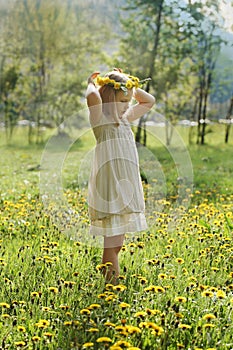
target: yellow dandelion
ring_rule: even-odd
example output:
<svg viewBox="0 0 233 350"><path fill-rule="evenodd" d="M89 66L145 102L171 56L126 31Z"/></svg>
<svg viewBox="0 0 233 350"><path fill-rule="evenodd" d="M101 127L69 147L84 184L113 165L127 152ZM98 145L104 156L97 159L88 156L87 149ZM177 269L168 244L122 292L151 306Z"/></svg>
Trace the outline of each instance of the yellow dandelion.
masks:
<svg viewBox="0 0 233 350"><path fill-rule="evenodd" d="M99 304L92 304L87 308L90 310L92 310L100 308L102 306Z"/></svg>
<svg viewBox="0 0 233 350"><path fill-rule="evenodd" d="M89 331L87 332L94 333L99 332L99 329L97 328L91 328L87 330Z"/></svg>
<svg viewBox="0 0 233 350"><path fill-rule="evenodd" d="M130 334L134 334L141 333L141 331L139 327L131 325L127 325L129 326L126 326L127 332Z"/></svg>
<svg viewBox="0 0 233 350"><path fill-rule="evenodd" d="M10 305L9 304L4 302L0 302L0 307L5 308L10 308Z"/></svg>
<svg viewBox="0 0 233 350"><path fill-rule="evenodd" d="M44 334L43 332L43 336L48 337L46 338L50 338L54 337L54 334L53 334L49 332L45 332Z"/></svg>
<svg viewBox="0 0 233 350"><path fill-rule="evenodd" d="M147 314L150 315L154 315L159 314L160 316L161 312L161 311L156 309L152 309L154 310L147 308L146 311Z"/></svg>
<svg viewBox="0 0 233 350"><path fill-rule="evenodd" d="M175 298L175 302L178 302L183 303L187 302L187 298L185 297L179 296Z"/></svg>
<svg viewBox="0 0 233 350"><path fill-rule="evenodd" d="M98 75L96 82L97 80L97 84L100 86L103 86L104 84L103 78L99 76Z"/></svg>
<svg viewBox="0 0 233 350"><path fill-rule="evenodd" d="M111 79L108 77L104 77L103 80L104 80L104 84L108 84L111 83Z"/></svg>
<svg viewBox="0 0 233 350"><path fill-rule="evenodd" d="M118 285L113 286L113 290L121 292L122 291L126 290L128 288L125 286L120 284Z"/></svg>
<svg viewBox="0 0 233 350"><path fill-rule="evenodd" d="M108 282L105 286L106 291L112 290L114 286L113 284L109 283Z"/></svg>
<svg viewBox="0 0 233 350"><path fill-rule="evenodd" d="M119 332L125 331L126 330L125 326L121 325L119 325L115 327L115 330Z"/></svg>
<svg viewBox="0 0 233 350"><path fill-rule="evenodd" d="M203 291L201 295L205 297L210 297L211 299L214 295L215 294L211 291L205 290L207 291Z"/></svg>
<svg viewBox="0 0 233 350"><path fill-rule="evenodd" d="M143 321L144 322L140 322L139 327L142 328L147 328L147 322Z"/></svg>
<svg viewBox="0 0 233 350"><path fill-rule="evenodd" d="M33 336L32 339L33 342L36 342L41 340L41 337L37 336Z"/></svg>
<svg viewBox="0 0 233 350"><path fill-rule="evenodd" d="M112 341L112 339L108 337L101 337L97 339L97 342L100 343L111 343Z"/></svg>
<svg viewBox="0 0 233 350"><path fill-rule="evenodd" d="M105 326L110 327L115 327L115 324L111 322L108 321L104 323Z"/></svg>
<svg viewBox="0 0 233 350"><path fill-rule="evenodd" d="M138 311L140 312L136 312L134 315L134 317L138 318L142 318L143 319L147 316L147 312L143 311Z"/></svg>
<svg viewBox="0 0 233 350"><path fill-rule="evenodd" d="M22 341L16 341L18 342L14 342L14 345L18 347L22 347L26 345L26 342Z"/></svg>
<svg viewBox="0 0 233 350"><path fill-rule="evenodd" d="M40 320L35 325L39 328L46 328L50 325L50 321L48 320L42 319Z"/></svg>
<svg viewBox="0 0 233 350"><path fill-rule="evenodd" d="M47 289L55 294L57 294L59 291L57 287L50 287Z"/></svg>
<svg viewBox="0 0 233 350"><path fill-rule="evenodd" d="M207 320L216 319L216 316L213 314L207 314L203 316L203 320Z"/></svg>
<svg viewBox="0 0 233 350"><path fill-rule="evenodd" d="M188 330L186 329L190 329L193 328L189 325L180 323L178 326L178 328Z"/></svg>
<svg viewBox="0 0 233 350"><path fill-rule="evenodd" d="M176 279L178 277L174 275L170 275L169 278L172 279Z"/></svg>
<svg viewBox="0 0 233 350"><path fill-rule="evenodd" d="M124 340L120 340L116 342L113 346L122 346L128 348L132 345L128 342Z"/></svg>
<svg viewBox="0 0 233 350"><path fill-rule="evenodd" d="M130 305L130 304L123 302L119 304L119 306L121 309L125 309L131 306Z"/></svg>
<svg viewBox="0 0 233 350"><path fill-rule="evenodd" d="M84 343L82 346L83 349L86 349L94 346L94 343L92 342L86 342L88 343Z"/></svg>
<svg viewBox="0 0 233 350"><path fill-rule="evenodd" d="M146 284L147 283L147 279L145 277L139 276L140 283L142 284Z"/></svg>
<svg viewBox="0 0 233 350"><path fill-rule="evenodd" d="M70 307L71 306L65 305L60 305L59 307L63 310L68 310Z"/></svg>
<svg viewBox="0 0 233 350"><path fill-rule="evenodd" d="M121 84L119 82L114 82L114 89L118 90L119 88L120 90Z"/></svg>
<svg viewBox="0 0 233 350"><path fill-rule="evenodd" d="M99 299L104 299L106 296L106 294L104 293L102 293L97 296Z"/></svg>
<svg viewBox="0 0 233 350"><path fill-rule="evenodd" d="M89 309L83 308L85 309L80 310L80 314L83 315L90 315L91 313Z"/></svg>
<svg viewBox="0 0 233 350"><path fill-rule="evenodd" d="M19 332L25 333L26 332L26 328L23 326L19 325L17 328Z"/></svg>
<svg viewBox="0 0 233 350"><path fill-rule="evenodd" d="M64 286L67 287L72 288L76 283L77 282L71 281L64 281Z"/></svg>
<svg viewBox="0 0 233 350"><path fill-rule="evenodd" d="M226 298L226 295L224 291L220 290L218 290L216 294L217 298L222 299Z"/></svg>
<svg viewBox="0 0 233 350"><path fill-rule="evenodd" d="M215 325L213 324L207 323L203 325L203 328L207 328L210 329L215 327Z"/></svg>
<svg viewBox="0 0 233 350"><path fill-rule="evenodd" d="M153 334L160 335L164 332L163 328L152 322L147 322L146 325L146 327L152 329L154 331Z"/></svg>
<svg viewBox="0 0 233 350"><path fill-rule="evenodd" d="M99 264L96 266L96 270L100 271L104 270L106 266L104 265L106 264Z"/></svg>
<svg viewBox="0 0 233 350"><path fill-rule="evenodd" d="M31 292L31 296L32 298L39 297L39 293L37 292Z"/></svg>
<svg viewBox="0 0 233 350"><path fill-rule="evenodd" d="M135 81L139 82L139 78L135 76L131 75L128 75L128 76L134 83Z"/></svg>
<svg viewBox="0 0 233 350"><path fill-rule="evenodd" d="M131 80L127 80L126 84L125 85L127 89L132 89L133 88L133 84Z"/></svg>
<svg viewBox="0 0 233 350"><path fill-rule="evenodd" d="M165 289L161 286L158 286L152 285L148 287L143 290L147 292L150 291L158 293L165 293Z"/></svg>
<svg viewBox="0 0 233 350"><path fill-rule="evenodd" d="M117 299L117 295L113 294L110 295L105 298L105 301L109 302L114 301Z"/></svg>
<svg viewBox="0 0 233 350"><path fill-rule="evenodd" d="M177 263L182 264L184 263L184 259L180 258L177 258L176 261Z"/></svg>
<svg viewBox="0 0 233 350"><path fill-rule="evenodd" d="M51 309L52 308L48 307L43 306L42 308L42 312L43 311L47 312L51 310Z"/></svg>
<svg viewBox="0 0 233 350"><path fill-rule="evenodd" d="M227 289L232 290L233 290L233 284L229 284L231 285L228 285Z"/></svg>

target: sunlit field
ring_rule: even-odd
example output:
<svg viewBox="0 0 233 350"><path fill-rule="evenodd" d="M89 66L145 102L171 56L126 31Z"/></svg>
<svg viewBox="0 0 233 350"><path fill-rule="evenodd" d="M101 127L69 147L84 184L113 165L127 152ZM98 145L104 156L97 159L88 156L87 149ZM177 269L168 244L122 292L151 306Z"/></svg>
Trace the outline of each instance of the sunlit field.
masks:
<svg viewBox="0 0 233 350"><path fill-rule="evenodd" d="M101 264L101 249L70 238L60 230L43 206L39 191L39 175L45 170L39 166L44 145L29 147L21 131L17 131L11 145L6 146L1 133L0 178L1 182L0 205L0 274L1 278L0 301L0 349L90 349L173 350L177 349L196 350L233 350L233 247L232 243L233 223L233 182L232 137L228 146L224 144L223 132L208 135L206 146L199 146L194 143L187 147L191 157L194 175L193 187L186 190L189 204L186 209L183 204L174 208L177 190L176 169L165 147L148 138L148 146L155 154L165 174L166 192L164 197L154 198L155 206L147 216L149 229L136 237L127 237L120 256L121 274L117 285L105 284L102 272L105 266ZM77 182L77 169L84 153L94 146L94 140L90 132L85 132L69 151L63 169L63 192L77 220L75 227L82 232L88 231L88 211L85 187L80 188ZM144 184L146 200L151 201L150 184ZM180 129L180 133L187 143L187 129Z"/></svg>

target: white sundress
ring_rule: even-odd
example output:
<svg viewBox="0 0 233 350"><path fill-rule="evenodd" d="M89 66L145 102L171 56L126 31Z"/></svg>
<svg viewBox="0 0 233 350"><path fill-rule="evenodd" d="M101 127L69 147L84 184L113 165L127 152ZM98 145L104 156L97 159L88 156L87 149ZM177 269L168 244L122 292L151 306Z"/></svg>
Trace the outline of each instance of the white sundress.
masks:
<svg viewBox="0 0 233 350"><path fill-rule="evenodd" d="M96 140L96 144L92 169L88 185L88 195L89 215L91 224L89 233L93 236L114 236L146 230L147 226L145 215L145 204L139 168L139 162L138 155L133 133L127 118L121 118L119 127L114 123L109 121L104 115L99 124L93 130Z"/></svg>

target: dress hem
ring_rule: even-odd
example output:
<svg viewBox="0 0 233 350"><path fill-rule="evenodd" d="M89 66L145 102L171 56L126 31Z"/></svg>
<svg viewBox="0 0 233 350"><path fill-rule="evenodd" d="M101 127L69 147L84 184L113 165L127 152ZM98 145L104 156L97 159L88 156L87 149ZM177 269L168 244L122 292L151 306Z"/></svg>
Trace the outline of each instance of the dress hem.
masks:
<svg viewBox="0 0 233 350"><path fill-rule="evenodd" d="M123 234L138 232L146 230L148 228L146 220L144 213L129 213L131 214L117 215L112 215L102 220L92 220L90 228L89 233L94 236L104 236L108 237L115 236Z"/></svg>

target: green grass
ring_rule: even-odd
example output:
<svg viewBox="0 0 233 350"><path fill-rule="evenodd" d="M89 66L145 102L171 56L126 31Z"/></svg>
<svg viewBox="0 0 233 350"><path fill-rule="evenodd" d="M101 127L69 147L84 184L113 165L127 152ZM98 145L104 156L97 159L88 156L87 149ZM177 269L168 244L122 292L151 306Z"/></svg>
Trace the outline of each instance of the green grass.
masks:
<svg viewBox="0 0 233 350"><path fill-rule="evenodd" d="M66 222L66 233L73 224L80 241L69 239L50 215L57 209L54 203L50 208L50 212L44 208L39 191L40 175L45 176L47 169L29 170L40 164L45 145L29 147L25 138L18 130L12 145L6 146L1 138L0 178L1 182L0 209L0 346L4 349L101 349L141 349L145 350L212 349L224 350L233 348L232 332L233 284L232 236L233 228L233 185L232 142L228 145L223 144L221 132L215 140L209 138L206 146L187 146L194 174L193 188L185 188L190 201L188 208L177 204L177 192L183 184L177 183L180 165L174 162L174 156L182 154L179 147L169 149L151 135L147 142L155 157L145 165L150 175L156 158L161 169L160 174L165 197L160 194L155 198L150 186L144 186L148 203L154 203L155 207L147 211L149 230L136 236L127 238L120 257L121 271L119 286L105 285L101 270L101 249L85 245L82 235L86 235L88 228L88 217L85 180L89 174L84 172L90 165L88 152L94 145L94 139L90 132L83 132L74 145L68 144L62 168L62 187L69 206L73 211L72 224ZM62 210L55 215L63 222L67 218ZM186 130L182 129L178 133L186 140ZM58 157L59 149L50 149ZM77 177L82 169L81 181ZM84 159L83 167L79 167Z"/></svg>

